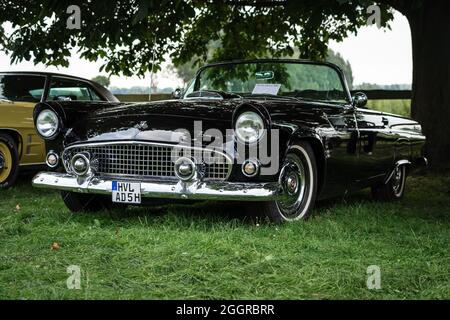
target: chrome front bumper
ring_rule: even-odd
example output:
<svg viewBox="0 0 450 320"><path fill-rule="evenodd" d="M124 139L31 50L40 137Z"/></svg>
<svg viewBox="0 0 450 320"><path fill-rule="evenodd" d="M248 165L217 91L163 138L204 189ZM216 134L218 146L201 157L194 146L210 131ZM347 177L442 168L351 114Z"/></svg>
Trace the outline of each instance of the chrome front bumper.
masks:
<svg viewBox="0 0 450 320"><path fill-rule="evenodd" d="M204 200L224 200L247 201L271 201L283 199L284 194L282 189L278 183L240 183L224 182L202 181L185 182L179 181L140 181L137 179L125 179L119 178L113 180L136 182L141 182L141 196L144 198L164 198L181 199ZM84 178L78 178L65 173L47 172L41 172L34 177L32 183L34 187L53 189L83 193L111 195L112 183L113 179L108 179L96 177Z"/></svg>

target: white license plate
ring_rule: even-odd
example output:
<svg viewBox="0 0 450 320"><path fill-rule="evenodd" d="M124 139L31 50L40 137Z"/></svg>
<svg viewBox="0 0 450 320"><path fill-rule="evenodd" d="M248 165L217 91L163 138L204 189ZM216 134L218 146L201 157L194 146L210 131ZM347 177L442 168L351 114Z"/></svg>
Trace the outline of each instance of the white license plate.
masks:
<svg viewBox="0 0 450 320"><path fill-rule="evenodd" d="M112 202L118 203L139 204L141 203L141 183L129 182L112 181Z"/></svg>

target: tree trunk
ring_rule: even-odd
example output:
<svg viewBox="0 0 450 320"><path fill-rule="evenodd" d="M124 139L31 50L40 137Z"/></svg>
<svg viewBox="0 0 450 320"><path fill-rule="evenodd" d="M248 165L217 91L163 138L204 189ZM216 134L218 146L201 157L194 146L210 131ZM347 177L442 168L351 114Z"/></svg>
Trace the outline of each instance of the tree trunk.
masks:
<svg viewBox="0 0 450 320"><path fill-rule="evenodd" d="M432 168L450 168L450 21L450 0L435 0L433 1L424 1L420 9L411 9L405 12L410 23L413 47L413 84L412 117L421 123L424 132L427 137L426 152Z"/></svg>

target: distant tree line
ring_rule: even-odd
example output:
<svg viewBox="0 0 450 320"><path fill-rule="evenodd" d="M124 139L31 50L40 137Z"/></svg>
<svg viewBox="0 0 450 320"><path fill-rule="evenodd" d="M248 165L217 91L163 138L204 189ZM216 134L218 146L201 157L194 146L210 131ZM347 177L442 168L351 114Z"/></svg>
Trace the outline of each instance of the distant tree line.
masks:
<svg viewBox="0 0 450 320"><path fill-rule="evenodd" d="M190 80L194 78L196 71L200 65L199 61L203 61L197 57L193 57L189 62L176 66L169 66L175 73L184 83L186 85ZM352 69L350 63L344 59L340 53L337 53L330 49L328 49L328 53L326 61L333 63L339 66L343 71L346 76L349 87L352 88L354 79ZM204 63L214 62L214 52L219 48L219 44L216 42L211 42L210 46L209 46L207 55ZM292 55L283 57L286 58L298 58L300 54L299 54L298 50L294 50Z"/></svg>
<svg viewBox="0 0 450 320"><path fill-rule="evenodd" d="M387 85L368 83L361 83L363 84L356 85L354 86L354 90L411 90L412 88L411 84L395 84Z"/></svg>

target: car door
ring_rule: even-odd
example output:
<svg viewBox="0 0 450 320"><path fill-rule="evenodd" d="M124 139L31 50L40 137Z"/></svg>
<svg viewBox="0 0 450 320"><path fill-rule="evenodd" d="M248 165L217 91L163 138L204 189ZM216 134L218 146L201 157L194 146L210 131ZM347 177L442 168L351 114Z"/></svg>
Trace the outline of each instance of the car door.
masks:
<svg viewBox="0 0 450 320"><path fill-rule="evenodd" d="M16 74L6 73L0 75L0 129L7 129L17 132L20 136L21 145L19 146L20 165L26 165L43 164L45 161L45 153L44 142L37 133L33 121L33 111L35 104L39 102L44 92L46 77L43 75L18 73Z"/></svg>
<svg viewBox="0 0 450 320"><path fill-rule="evenodd" d="M380 112L364 109L356 109L356 116L359 134L359 167L361 171L360 183L369 183L375 180L382 180L385 176L387 172L392 166L394 162L394 137L389 126L389 119Z"/></svg>
<svg viewBox="0 0 450 320"><path fill-rule="evenodd" d="M324 112L331 126L330 128L322 129L322 133L325 138L325 152L327 160L326 182L323 194L330 195L339 195L357 188L357 182L365 175L361 171L359 140L359 134L354 109L342 106L340 107L325 109Z"/></svg>

